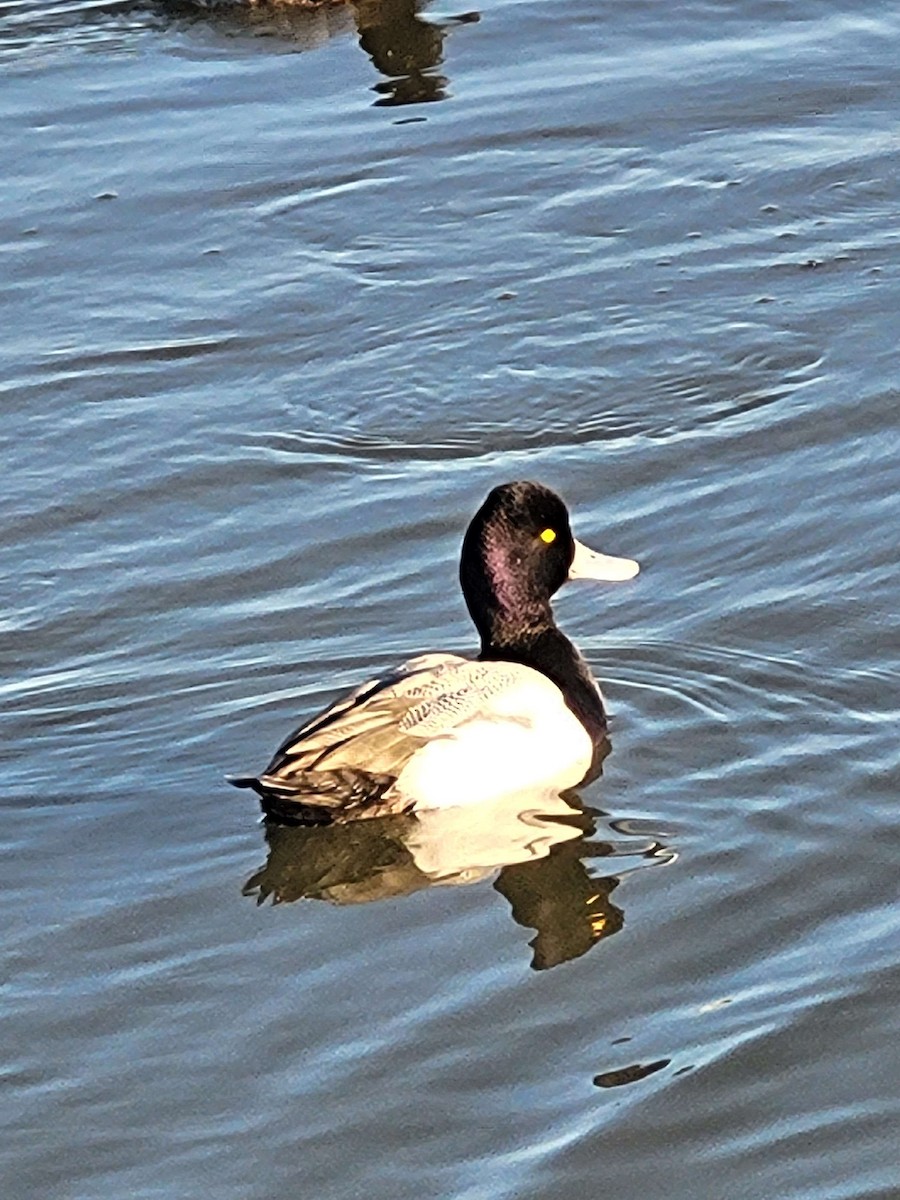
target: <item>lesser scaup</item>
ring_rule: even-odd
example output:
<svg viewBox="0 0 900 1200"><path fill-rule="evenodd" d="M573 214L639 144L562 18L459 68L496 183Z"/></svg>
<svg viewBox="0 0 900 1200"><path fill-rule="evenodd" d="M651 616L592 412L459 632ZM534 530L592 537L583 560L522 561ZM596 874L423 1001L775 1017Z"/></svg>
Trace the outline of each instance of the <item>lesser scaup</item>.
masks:
<svg viewBox="0 0 900 1200"><path fill-rule="evenodd" d="M628 580L639 571L635 561L598 554L573 538L566 505L552 490L533 482L512 482L493 488L469 526L461 546L460 581L466 604L482 641L476 660L446 653L421 655L346 694L289 736L261 776L231 779L235 785L255 789L267 816L298 821L342 821L411 810L448 807L541 788L569 789L587 778L604 744L607 725L602 696L584 658L556 625L549 600L567 579Z"/></svg>

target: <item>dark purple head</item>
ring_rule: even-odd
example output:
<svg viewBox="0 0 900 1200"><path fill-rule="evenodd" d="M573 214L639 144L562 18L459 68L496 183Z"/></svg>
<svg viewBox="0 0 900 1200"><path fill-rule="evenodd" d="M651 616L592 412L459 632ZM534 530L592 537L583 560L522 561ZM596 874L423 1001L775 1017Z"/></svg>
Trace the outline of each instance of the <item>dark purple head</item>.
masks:
<svg viewBox="0 0 900 1200"><path fill-rule="evenodd" d="M597 554L576 541L572 535L567 507L558 495L545 486L524 480L495 486L473 518L463 540L460 565L460 579L467 606L484 644L525 640L554 625L549 600L568 578L585 577L616 579L631 578L637 571L637 563Z"/></svg>

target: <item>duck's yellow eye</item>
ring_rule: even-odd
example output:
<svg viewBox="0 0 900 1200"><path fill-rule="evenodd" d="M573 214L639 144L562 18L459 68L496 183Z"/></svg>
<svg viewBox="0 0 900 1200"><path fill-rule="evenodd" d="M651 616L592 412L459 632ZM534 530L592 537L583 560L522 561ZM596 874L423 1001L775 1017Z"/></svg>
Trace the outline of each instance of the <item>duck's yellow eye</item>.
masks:
<svg viewBox="0 0 900 1200"><path fill-rule="evenodd" d="M547 544L554 542L557 536L556 532L551 528L545 528L539 535L542 541Z"/></svg>

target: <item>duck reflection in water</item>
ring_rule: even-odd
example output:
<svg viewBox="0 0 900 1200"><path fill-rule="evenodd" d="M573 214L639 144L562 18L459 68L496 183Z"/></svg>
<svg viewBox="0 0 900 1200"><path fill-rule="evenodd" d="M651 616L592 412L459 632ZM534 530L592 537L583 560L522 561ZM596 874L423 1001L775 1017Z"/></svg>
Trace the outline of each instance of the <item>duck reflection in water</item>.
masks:
<svg viewBox="0 0 900 1200"><path fill-rule="evenodd" d="M434 70L442 63L444 38L453 25L478 21L478 13L469 12L439 23L421 18L422 0L315 0L176 0L166 6L172 10L197 13L198 9L231 34L242 32L288 40L302 48L313 49L338 35L356 28L360 45L385 79L374 87L380 98L374 104L382 106L423 103L445 98L448 80Z"/></svg>
<svg viewBox="0 0 900 1200"><path fill-rule="evenodd" d="M637 862L665 861L672 856L657 840L631 837L613 841L592 841L599 813L583 805L574 791L561 796L550 793L533 798L533 806L524 808L519 796L477 806L424 811L338 825L300 826L265 824L268 860L244 885L244 894L277 904L312 898L340 905L360 904L406 895L429 887L468 884L494 877L493 888L508 901L515 922L534 931L531 967L539 971L576 958L623 927L624 913L611 898L625 870L633 869ZM617 875L596 877L589 867L598 860L630 858Z"/></svg>

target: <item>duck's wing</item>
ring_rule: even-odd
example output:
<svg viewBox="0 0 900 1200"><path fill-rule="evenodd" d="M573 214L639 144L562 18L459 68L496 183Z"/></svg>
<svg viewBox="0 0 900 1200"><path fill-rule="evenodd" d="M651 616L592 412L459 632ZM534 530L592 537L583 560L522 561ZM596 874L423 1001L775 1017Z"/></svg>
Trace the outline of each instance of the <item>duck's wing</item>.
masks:
<svg viewBox="0 0 900 1200"><path fill-rule="evenodd" d="M276 773L289 761L294 761L305 770L322 769L318 759L348 740L391 719L392 714L402 715L406 710L405 698L419 693L419 689L440 678L448 668L467 663L461 656L445 653L432 653L418 656L403 663L382 675L367 681L345 694L297 729L282 743L266 770L266 776Z"/></svg>
<svg viewBox="0 0 900 1200"><path fill-rule="evenodd" d="M464 722L483 716L488 719L498 696L521 682L522 672L533 673L517 664L470 661L451 654L419 656L388 675L368 682L344 696L289 737L279 749L263 775L249 784L261 792L302 803L305 796L311 806L333 810L363 805L382 796L412 756L427 740L447 735Z"/></svg>
<svg viewBox="0 0 900 1200"><path fill-rule="evenodd" d="M449 670L467 663L461 656L443 653L418 655L386 673L365 682L342 696L291 734L278 749L258 783L268 788L304 790L308 783L305 777L311 772L324 772L350 769L394 778L416 746L407 738L399 736L399 724L406 712L417 703L423 689L431 688Z"/></svg>

